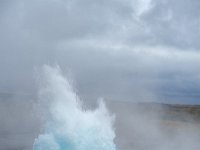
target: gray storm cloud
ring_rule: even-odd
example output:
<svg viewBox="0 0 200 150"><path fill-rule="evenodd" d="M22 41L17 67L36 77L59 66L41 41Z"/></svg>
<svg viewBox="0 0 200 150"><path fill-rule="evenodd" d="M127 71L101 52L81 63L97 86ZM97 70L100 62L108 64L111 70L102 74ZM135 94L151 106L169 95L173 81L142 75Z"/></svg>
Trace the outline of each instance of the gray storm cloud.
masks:
<svg viewBox="0 0 200 150"><path fill-rule="evenodd" d="M19 1L1 1L0 30L1 30L0 41L1 45L0 56L1 77L0 82L1 84L0 91L25 92L29 93L34 92L34 75L33 68L45 64L59 64L65 71L70 70L77 81L77 87L80 91L80 94L86 97L92 96L87 92L94 89L92 98L102 95L113 99L118 97L130 100L135 96L141 98L139 91L146 91L147 95L145 99L151 99L158 95L164 96L164 100L171 93L177 93L178 96L182 93L193 93L195 101L198 97L197 91L199 90L199 74L198 67L200 55L198 49L199 24L198 1L185 1L184 3L179 1L158 1L154 0L130 1L111 0L105 1L92 1L88 0L84 1L76 0L72 1L64 0L59 0L25 1L21 0ZM182 90L182 86L187 87L188 85L193 92L186 88ZM120 94L114 98L117 89ZM88 91L85 91L84 85L88 86ZM119 89L114 87L122 87ZM173 91L169 90L173 87Z"/></svg>

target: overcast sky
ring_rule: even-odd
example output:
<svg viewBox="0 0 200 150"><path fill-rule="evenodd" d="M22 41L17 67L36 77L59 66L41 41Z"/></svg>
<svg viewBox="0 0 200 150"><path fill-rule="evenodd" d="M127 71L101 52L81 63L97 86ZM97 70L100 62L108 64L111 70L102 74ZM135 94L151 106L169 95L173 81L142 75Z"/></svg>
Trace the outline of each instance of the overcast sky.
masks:
<svg viewBox="0 0 200 150"><path fill-rule="evenodd" d="M200 103L200 71L199 67L200 63L200 0L93 0L0 0L0 93L21 93L34 94L37 88L35 73L36 68L40 67L44 64L54 65L56 64L60 66L64 73L74 80L74 86L81 97L85 99L94 100L99 97L103 97L114 100L141 101L155 100L174 103L178 102L191 103Z"/></svg>

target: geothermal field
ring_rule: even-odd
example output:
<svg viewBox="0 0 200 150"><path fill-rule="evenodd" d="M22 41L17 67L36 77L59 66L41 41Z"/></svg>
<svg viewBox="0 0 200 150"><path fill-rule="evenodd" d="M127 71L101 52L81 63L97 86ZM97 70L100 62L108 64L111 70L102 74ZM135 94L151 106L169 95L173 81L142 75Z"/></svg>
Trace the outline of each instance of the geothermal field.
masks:
<svg viewBox="0 0 200 150"><path fill-rule="evenodd" d="M36 150L87 150L91 149L102 150L114 150L123 149L130 150L134 149L141 150L163 150L167 149L174 150L178 149L187 150L191 149L195 150L199 149L200 131L200 105L166 104L151 102L124 102L100 99L94 104L81 100L67 79L61 74L61 70L58 68L53 68L49 66L44 66L42 70L43 72L40 78L44 82L39 91L38 101L33 102L27 101L27 97L23 100L9 97L1 106L1 114L7 112L10 118L2 118L1 128L3 133L1 136L1 149L9 150L12 149L27 150L31 149ZM10 104L9 99L12 99L13 106ZM19 100L21 104L18 106ZM23 114L25 110L27 114Z"/></svg>

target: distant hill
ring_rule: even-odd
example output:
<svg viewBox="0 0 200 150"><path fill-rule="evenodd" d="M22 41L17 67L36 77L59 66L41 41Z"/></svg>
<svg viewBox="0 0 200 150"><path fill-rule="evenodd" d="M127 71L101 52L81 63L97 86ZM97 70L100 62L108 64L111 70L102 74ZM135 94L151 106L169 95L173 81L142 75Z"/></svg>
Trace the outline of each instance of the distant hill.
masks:
<svg viewBox="0 0 200 150"><path fill-rule="evenodd" d="M200 105L195 105L177 104L168 104L152 102L143 102L139 103L129 102L110 102L109 100L108 105L112 111L116 112L120 111L117 109L121 109L121 111L125 110L126 112L129 111L129 114L137 112L138 113L143 113L147 115L155 115L164 120L169 120L187 122L199 122L200 124Z"/></svg>

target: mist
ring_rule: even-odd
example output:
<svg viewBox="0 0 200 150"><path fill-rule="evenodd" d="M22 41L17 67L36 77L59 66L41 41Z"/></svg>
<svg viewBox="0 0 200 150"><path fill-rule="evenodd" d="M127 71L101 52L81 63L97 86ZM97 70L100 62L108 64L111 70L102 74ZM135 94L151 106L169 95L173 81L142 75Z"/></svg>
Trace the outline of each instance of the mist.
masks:
<svg viewBox="0 0 200 150"><path fill-rule="evenodd" d="M116 138L115 140L117 144L119 149L125 149L130 150L134 149L141 150L178 150L176 149L188 150L192 149L195 150L199 149L199 144L198 142L200 137L199 126L199 122L195 123L192 121L191 116L187 116L187 115L183 113L185 119L184 121L178 120L180 121L175 121L171 118L163 119L169 113L164 106L160 106L154 107L156 106L149 107L147 103L147 107L145 107L141 104L121 103L116 103L109 107L114 112L116 116Z"/></svg>

